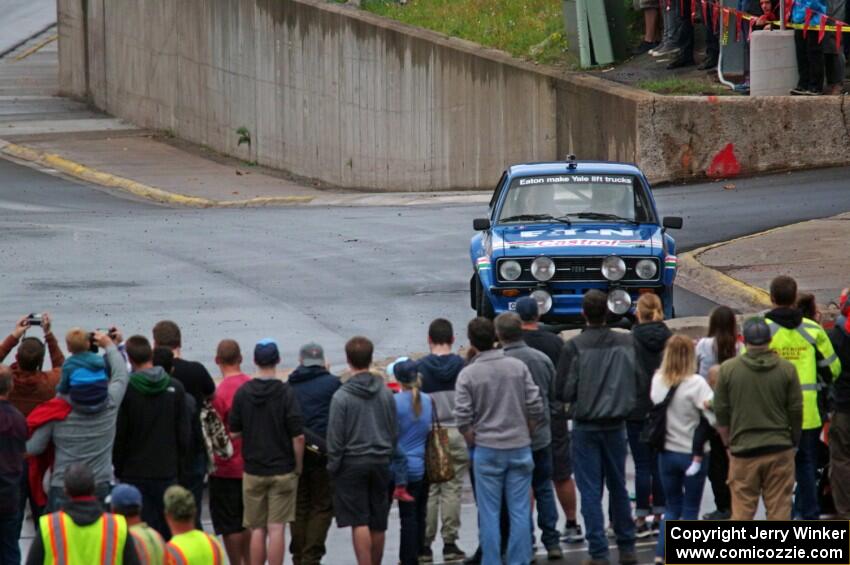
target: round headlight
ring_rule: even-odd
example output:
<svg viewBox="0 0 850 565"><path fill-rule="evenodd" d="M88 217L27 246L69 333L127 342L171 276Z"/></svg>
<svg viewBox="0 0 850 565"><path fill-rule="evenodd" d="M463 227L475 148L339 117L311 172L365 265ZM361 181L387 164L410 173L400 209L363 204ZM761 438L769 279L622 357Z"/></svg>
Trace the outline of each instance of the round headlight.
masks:
<svg viewBox="0 0 850 565"><path fill-rule="evenodd" d="M621 289L615 289L609 293L607 303L609 310L615 314L620 315L626 314L629 310L632 304L631 296L625 291Z"/></svg>
<svg viewBox="0 0 850 565"><path fill-rule="evenodd" d="M537 302L539 315L543 315L547 313L551 310L553 304L552 297L547 291L538 289L532 292L530 296Z"/></svg>
<svg viewBox="0 0 850 565"><path fill-rule="evenodd" d="M622 258L612 255L604 259L602 263L602 273L605 278L611 281L619 281L626 275L626 265Z"/></svg>
<svg viewBox="0 0 850 565"><path fill-rule="evenodd" d="M520 265L517 261L509 260L501 263L499 271L502 278L509 281L515 281L522 275L522 269Z"/></svg>
<svg viewBox="0 0 850 565"><path fill-rule="evenodd" d="M554 277L555 273L555 264L549 257L538 257L531 263L531 272L534 278L539 281L548 281Z"/></svg>
<svg viewBox="0 0 850 565"><path fill-rule="evenodd" d="M655 277L658 271L656 263L654 260L644 259L639 261L636 265L635 270L638 276L642 279L651 279Z"/></svg>

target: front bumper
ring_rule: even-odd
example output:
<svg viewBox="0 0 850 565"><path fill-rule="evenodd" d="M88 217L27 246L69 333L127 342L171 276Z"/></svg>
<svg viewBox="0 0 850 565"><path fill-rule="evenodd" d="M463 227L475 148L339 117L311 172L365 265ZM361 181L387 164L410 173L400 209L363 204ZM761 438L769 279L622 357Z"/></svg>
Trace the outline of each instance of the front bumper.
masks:
<svg viewBox="0 0 850 565"><path fill-rule="evenodd" d="M610 314L613 320L625 317L633 318L635 305L641 294L648 293L655 293L661 298L666 318L672 318L673 287L654 282L645 284L635 283L619 284L604 282L591 282L578 285L560 284L540 284L533 286L516 286L502 285L488 287L487 292L496 314L515 310L517 299L530 295L534 290L541 289L546 290L552 297L553 304L549 312L541 316L541 321L550 324L583 324L582 311L583 295L590 290L595 289L607 293L616 289L622 289L629 293L632 300L632 305L628 312L622 315Z"/></svg>

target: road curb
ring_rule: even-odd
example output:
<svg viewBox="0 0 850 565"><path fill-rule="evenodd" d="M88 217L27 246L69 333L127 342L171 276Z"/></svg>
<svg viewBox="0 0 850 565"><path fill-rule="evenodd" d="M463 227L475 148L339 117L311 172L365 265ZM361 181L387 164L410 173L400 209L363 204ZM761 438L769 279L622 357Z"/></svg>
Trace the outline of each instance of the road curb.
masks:
<svg viewBox="0 0 850 565"><path fill-rule="evenodd" d="M259 197L245 200L223 201L170 192L119 176L97 170L57 155L40 151L26 146L13 143L0 139L0 152L11 157L49 167L84 181L104 187L117 189L143 199L172 206L196 208L237 208L282 205L308 204L313 200L313 196L289 196Z"/></svg>
<svg viewBox="0 0 850 565"><path fill-rule="evenodd" d="M735 242L765 235L783 229L781 227L709 245L680 255L676 282L685 289L715 302L743 311L758 311L770 307L771 303L769 292L730 276L716 269L704 265L698 258L706 252Z"/></svg>

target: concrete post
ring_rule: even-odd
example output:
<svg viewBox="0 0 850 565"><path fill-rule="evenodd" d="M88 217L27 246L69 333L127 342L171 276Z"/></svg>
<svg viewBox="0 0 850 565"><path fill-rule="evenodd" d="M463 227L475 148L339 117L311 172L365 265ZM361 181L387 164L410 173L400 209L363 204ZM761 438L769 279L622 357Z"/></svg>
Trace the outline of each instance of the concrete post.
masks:
<svg viewBox="0 0 850 565"><path fill-rule="evenodd" d="M750 96L777 96L788 95L798 82L798 74L796 62L796 55L793 30L779 30L769 31L764 30L753 32L751 40L750 57Z"/></svg>

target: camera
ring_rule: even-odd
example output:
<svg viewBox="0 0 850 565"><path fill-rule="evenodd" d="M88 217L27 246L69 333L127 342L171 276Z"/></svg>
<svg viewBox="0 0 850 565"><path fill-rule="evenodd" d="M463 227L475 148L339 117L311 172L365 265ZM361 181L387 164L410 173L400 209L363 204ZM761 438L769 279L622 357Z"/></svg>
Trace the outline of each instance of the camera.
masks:
<svg viewBox="0 0 850 565"><path fill-rule="evenodd" d="M42 326L42 316L32 313L26 318L26 322L28 326Z"/></svg>

